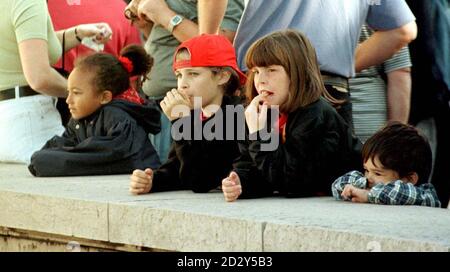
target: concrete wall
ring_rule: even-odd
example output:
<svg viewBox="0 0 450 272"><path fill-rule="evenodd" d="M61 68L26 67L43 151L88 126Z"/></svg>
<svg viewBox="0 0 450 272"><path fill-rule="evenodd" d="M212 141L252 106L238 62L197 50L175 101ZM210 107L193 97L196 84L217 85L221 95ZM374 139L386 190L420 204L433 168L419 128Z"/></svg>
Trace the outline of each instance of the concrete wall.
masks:
<svg viewBox="0 0 450 272"><path fill-rule="evenodd" d="M269 198L250 200L241 200L234 203L226 203L220 192L205 194L195 194L189 191L158 193L141 196L133 196L128 193L128 176L109 176L58 178L36 178L31 176L24 165L0 164L0 251L73 251L71 241L78 243L82 251L141 251L324 251L450 251L450 210L413 206L387 206L341 202L328 197L299 199Z"/></svg>

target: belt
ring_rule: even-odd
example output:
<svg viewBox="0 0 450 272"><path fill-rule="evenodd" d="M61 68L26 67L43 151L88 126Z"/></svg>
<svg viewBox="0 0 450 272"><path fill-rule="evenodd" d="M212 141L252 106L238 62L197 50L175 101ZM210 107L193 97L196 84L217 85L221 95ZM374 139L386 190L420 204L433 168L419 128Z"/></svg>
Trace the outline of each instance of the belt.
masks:
<svg viewBox="0 0 450 272"><path fill-rule="evenodd" d="M16 87L0 91L0 101L23 97L35 95L39 94L39 93L35 91L28 86L16 86Z"/></svg>
<svg viewBox="0 0 450 272"><path fill-rule="evenodd" d="M337 75L322 71L321 71L323 82L324 80L324 84L328 85L332 85L338 87L348 90L349 88L348 78L347 78Z"/></svg>

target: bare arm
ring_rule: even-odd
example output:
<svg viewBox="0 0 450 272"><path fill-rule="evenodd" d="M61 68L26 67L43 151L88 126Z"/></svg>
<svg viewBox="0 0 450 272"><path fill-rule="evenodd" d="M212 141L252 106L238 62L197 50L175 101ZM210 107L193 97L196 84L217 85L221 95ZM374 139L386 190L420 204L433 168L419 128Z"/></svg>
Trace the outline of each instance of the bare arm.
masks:
<svg viewBox="0 0 450 272"><path fill-rule="evenodd" d="M63 34L65 31L65 52L80 44L80 42L76 37L76 33L80 39L87 37L96 36L96 42L100 44L101 43L105 44L110 40L112 32L110 26L105 23L97 23L93 24L83 24L79 25L63 30L56 32L56 34L61 44L63 39Z"/></svg>
<svg viewBox="0 0 450 272"><path fill-rule="evenodd" d="M143 35L145 40L146 41L150 35L153 27L154 26L154 22L147 18L140 18L137 16L138 12L138 6L140 2L133 1L135 0L129 2L124 11L124 14L127 19L131 22L131 24L137 27Z"/></svg>
<svg viewBox="0 0 450 272"><path fill-rule="evenodd" d="M63 36L64 31L65 31L65 52L69 51L71 49L76 46L80 44L80 42L76 39L75 34L75 28L77 27L73 27L65 30L61 30L56 32L57 37L61 44L62 44Z"/></svg>
<svg viewBox="0 0 450 272"><path fill-rule="evenodd" d="M218 33L219 28L224 16L227 6L228 0L198 0L198 8L199 32L200 34L205 33L213 34Z"/></svg>
<svg viewBox="0 0 450 272"><path fill-rule="evenodd" d="M372 36L357 47L355 57L355 67L357 73L364 69L381 63L394 55L395 53L415 39L417 35L417 26L415 22L411 22L401 27L392 30L384 31L376 31Z"/></svg>
<svg viewBox="0 0 450 272"><path fill-rule="evenodd" d="M31 88L43 94L52 96L65 97L67 88L67 80L51 67L49 62L48 47L47 41L40 39L31 39L29 40L25 40L19 43L19 51L24 74L27 81Z"/></svg>
<svg viewBox="0 0 450 272"><path fill-rule="evenodd" d="M160 25L167 29L170 21L172 17L176 15L176 13L168 7L165 1L161 0L154 0L150 1L142 1L138 8L138 14L140 17L144 17L158 25ZM177 26L175 28L172 34L178 40L182 42L198 35L199 31L199 26L191 20L184 18L182 22ZM221 34L225 35L231 41L233 41L235 33L234 31L225 30L221 30Z"/></svg>
<svg viewBox="0 0 450 272"><path fill-rule="evenodd" d="M388 116L388 121L399 121L403 123L407 123L409 118L410 109L411 89L411 79L410 68L405 68L393 71L387 74L387 94Z"/></svg>

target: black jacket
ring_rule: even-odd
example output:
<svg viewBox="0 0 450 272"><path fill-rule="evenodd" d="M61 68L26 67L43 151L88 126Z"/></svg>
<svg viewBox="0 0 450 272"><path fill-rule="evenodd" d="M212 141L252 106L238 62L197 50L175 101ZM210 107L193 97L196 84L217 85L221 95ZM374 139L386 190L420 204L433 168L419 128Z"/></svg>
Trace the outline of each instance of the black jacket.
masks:
<svg viewBox="0 0 450 272"><path fill-rule="evenodd" d="M66 130L62 136L56 136L49 140L41 150L34 153L31 159L31 163L28 168L34 176L66 176L89 175L130 174L134 169L148 167L158 167L160 163L159 158L148 137L148 133L154 134L160 132L160 114L155 104L151 102L141 105L121 100L114 100L86 118L79 120L71 119L68 124Z"/></svg>
<svg viewBox="0 0 450 272"><path fill-rule="evenodd" d="M220 186L222 179L228 175L232 168L233 161L239 156L238 142L233 134L232 140L227 140L226 136L222 140L218 139L208 140L201 133L201 139L196 140L193 136L194 132L194 118L197 118L200 129L212 127L214 132L217 129L214 123L221 123L224 136L230 131L226 124L232 125L236 129L236 122L223 114L223 121L219 121L217 113L203 122L200 119L199 112L191 111L190 116L183 120L191 124L191 139L174 140L169 155L168 161L159 168L154 173L152 192L175 190L191 190L197 193L205 193ZM234 97L224 96L221 108L224 114L227 105L236 105L243 110L238 97Z"/></svg>
<svg viewBox="0 0 450 272"><path fill-rule="evenodd" d="M361 169L361 144L357 138L352 136L352 131L338 113L322 98L316 102L304 108L295 111L289 114L286 126L286 142L281 144L281 138L277 149L273 151L261 151L261 145L270 142L261 140L247 140L239 144L242 155L234 165L234 169L240 177L243 193L242 198L260 197L270 195L276 191L288 197L301 197L323 195L331 195L331 184L338 177L351 170Z"/></svg>
<svg viewBox="0 0 450 272"><path fill-rule="evenodd" d="M409 46L411 54L412 66L411 76L412 80L411 107L410 121L414 124L436 115L442 107L449 109L450 91L450 21L449 0L443 0L425 1L421 0L408 0L406 1L416 17L416 21L418 28L418 37Z"/></svg>
<svg viewBox="0 0 450 272"><path fill-rule="evenodd" d="M434 122L433 128L436 139L434 141L436 145L434 154L435 158L431 179L444 209L446 207L450 197L450 184L449 180L450 172L450 128L449 124L450 116L450 0L436 0L432 1L414 0L406 0L408 4L416 17L416 21L418 28L418 37L409 45L411 53L412 67L411 75L412 81L410 123L415 124L432 117Z"/></svg>

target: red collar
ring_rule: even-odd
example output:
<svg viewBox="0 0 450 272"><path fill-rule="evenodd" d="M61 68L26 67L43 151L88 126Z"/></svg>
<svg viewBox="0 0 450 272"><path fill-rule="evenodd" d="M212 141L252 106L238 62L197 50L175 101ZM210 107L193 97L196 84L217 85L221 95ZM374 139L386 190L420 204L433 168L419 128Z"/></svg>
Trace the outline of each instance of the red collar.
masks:
<svg viewBox="0 0 450 272"><path fill-rule="evenodd" d="M285 127L287 122L288 116L287 114L283 114L281 113L276 123L277 124L275 124L278 129L280 135L281 134L282 136L284 128Z"/></svg>
<svg viewBox="0 0 450 272"><path fill-rule="evenodd" d="M138 93L134 88L130 87L129 89L122 93L112 98L115 99L123 100L128 101L137 104L141 105L144 104L144 100L140 97Z"/></svg>
<svg viewBox="0 0 450 272"><path fill-rule="evenodd" d="M202 122L207 120L209 117L205 116L203 112L204 111L201 111L200 118Z"/></svg>

